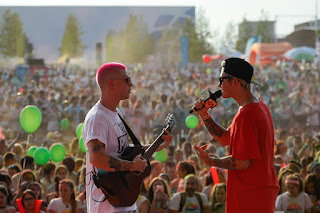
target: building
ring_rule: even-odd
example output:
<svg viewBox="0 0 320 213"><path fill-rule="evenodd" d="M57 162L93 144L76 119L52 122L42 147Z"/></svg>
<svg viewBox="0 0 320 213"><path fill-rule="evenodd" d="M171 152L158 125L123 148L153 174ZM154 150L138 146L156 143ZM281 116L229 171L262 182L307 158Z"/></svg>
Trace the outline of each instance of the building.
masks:
<svg viewBox="0 0 320 213"><path fill-rule="evenodd" d="M315 47L315 21L308 21L310 22L306 22L298 24L294 26L294 32L293 32L285 37L278 40L280 42L288 42L294 47L304 46ZM319 31L320 27L320 20L317 20L317 28Z"/></svg>
<svg viewBox="0 0 320 213"><path fill-rule="evenodd" d="M295 25L294 27L295 33L296 31L307 30L313 30L314 32L315 28L315 23L316 23L313 19L313 21L306 22L299 24ZM320 20L317 20L317 28L319 31L320 27Z"/></svg>

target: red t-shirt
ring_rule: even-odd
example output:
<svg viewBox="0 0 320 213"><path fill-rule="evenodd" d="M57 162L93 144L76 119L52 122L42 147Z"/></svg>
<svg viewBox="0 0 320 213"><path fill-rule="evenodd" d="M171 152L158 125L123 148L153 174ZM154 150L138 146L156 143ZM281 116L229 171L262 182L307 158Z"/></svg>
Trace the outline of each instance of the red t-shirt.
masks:
<svg viewBox="0 0 320 213"><path fill-rule="evenodd" d="M230 143L229 154L234 158L240 160L250 160L250 164L248 168L244 170L228 170L226 212L231 213L243 212L264 213L274 212L275 202L279 189L279 187L274 166L274 132L272 118L268 108L260 99L260 103L251 103L246 105L239 110L233 119L233 121L229 128L230 134Z"/></svg>

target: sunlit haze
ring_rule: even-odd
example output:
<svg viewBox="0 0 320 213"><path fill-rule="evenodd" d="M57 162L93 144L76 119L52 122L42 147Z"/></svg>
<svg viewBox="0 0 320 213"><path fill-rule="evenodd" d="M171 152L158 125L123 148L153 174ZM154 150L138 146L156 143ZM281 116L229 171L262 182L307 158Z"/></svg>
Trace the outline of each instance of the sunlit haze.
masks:
<svg viewBox="0 0 320 213"><path fill-rule="evenodd" d="M248 0L228 0L224 1L210 0L164 0L160 1L140 0L119 0L115 1L107 0L82 0L78 1L72 0L32 0L28 1L16 0L0 0L0 6L75 6L86 6L90 7L105 6L166 6L194 6L196 9L196 16L199 8L205 11L204 17L207 18L210 24L210 29L214 37L213 43L218 47L225 36L226 25L231 24L236 27L242 22L244 17L249 21L259 21L262 17L262 10L269 21L275 21L275 33L278 38L283 38L290 34L294 31L294 25L314 20L318 15L315 8L319 8L319 0L310 0L306 1L296 0L270 0L266 1ZM58 56L57 47L52 47L36 38L33 38L30 30L28 35L35 46L36 52L36 56L43 55L47 55L47 60L55 60ZM94 47L91 42L86 50L88 55L94 56ZM51 38L46 33L50 33L48 29L44 34L37 28L37 32L49 39ZM90 28L92 33L99 36L99 32ZM102 33L100 41L105 36L105 32ZM25 26L28 24L30 29L30 23L26 23ZM99 19L104 18L98 15Z"/></svg>
<svg viewBox="0 0 320 213"><path fill-rule="evenodd" d="M257 21L261 16L261 11L264 10L268 16L269 20L276 21L276 33L278 37L283 37L293 31L295 23L297 24L315 19L316 13L316 4L319 12L319 0L313 0L304 1L298 0L270 0L266 1L248 0L228 0L224 1L212 0L163 0L159 1L141 0L119 0L115 1L105 0L84 0L80 1L70 0L32 0L28 1L18 0L1 0L0 5L5 6L63 6L114 6L194 6L197 8L201 7L205 9L207 18L209 18L212 29L213 30L224 32L225 27L228 23L232 23L236 25L242 21L244 16L248 21Z"/></svg>

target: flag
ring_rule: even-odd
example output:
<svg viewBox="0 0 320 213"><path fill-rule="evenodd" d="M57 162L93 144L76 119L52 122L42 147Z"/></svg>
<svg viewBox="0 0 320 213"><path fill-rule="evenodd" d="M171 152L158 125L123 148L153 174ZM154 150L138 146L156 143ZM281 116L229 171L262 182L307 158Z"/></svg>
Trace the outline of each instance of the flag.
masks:
<svg viewBox="0 0 320 213"><path fill-rule="evenodd" d="M181 67L185 67L188 62L188 37L184 36L182 37L181 38Z"/></svg>
<svg viewBox="0 0 320 213"><path fill-rule="evenodd" d="M229 57L230 54L234 47L234 43L232 42L230 42L227 47L224 55L228 57Z"/></svg>
<svg viewBox="0 0 320 213"><path fill-rule="evenodd" d="M319 61L320 47L320 37L317 35L315 47L315 54L314 61L313 65L315 69L317 69Z"/></svg>
<svg viewBox="0 0 320 213"><path fill-rule="evenodd" d="M249 61L250 53L252 45L258 41L258 37L256 36L251 36L253 37L249 38L246 44L245 52L244 55L244 59L247 61Z"/></svg>
<svg viewBox="0 0 320 213"><path fill-rule="evenodd" d="M260 54L261 50L261 42L262 38L259 34L258 39L258 43L259 45L258 52L256 56L255 66L258 67L259 67Z"/></svg>

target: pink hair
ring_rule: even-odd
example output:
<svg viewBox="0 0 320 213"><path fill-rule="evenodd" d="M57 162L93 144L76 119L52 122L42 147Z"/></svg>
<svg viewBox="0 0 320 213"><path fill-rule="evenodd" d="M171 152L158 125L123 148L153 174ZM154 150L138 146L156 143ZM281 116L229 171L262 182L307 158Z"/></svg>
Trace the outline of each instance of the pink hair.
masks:
<svg viewBox="0 0 320 213"><path fill-rule="evenodd" d="M111 72L115 72L121 70L126 70L125 64L124 66L123 64L116 62L109 62L104 64L97 70L96 77L96 81L99 87L105 82L106 78L106 73Z"/></svg>

